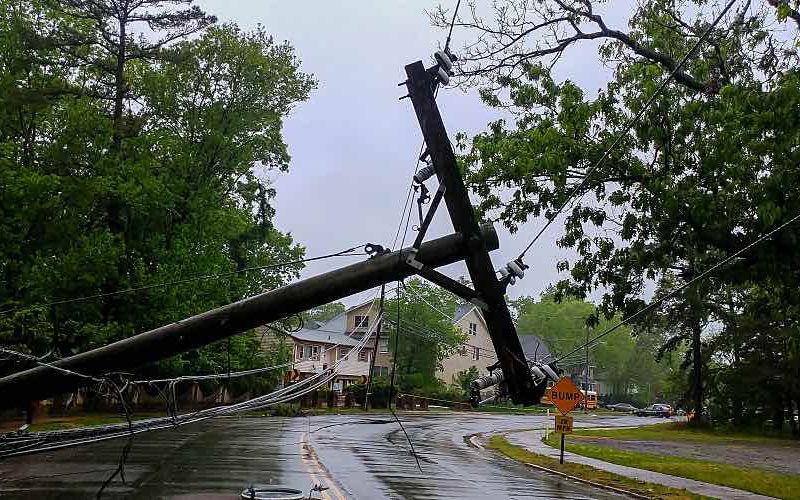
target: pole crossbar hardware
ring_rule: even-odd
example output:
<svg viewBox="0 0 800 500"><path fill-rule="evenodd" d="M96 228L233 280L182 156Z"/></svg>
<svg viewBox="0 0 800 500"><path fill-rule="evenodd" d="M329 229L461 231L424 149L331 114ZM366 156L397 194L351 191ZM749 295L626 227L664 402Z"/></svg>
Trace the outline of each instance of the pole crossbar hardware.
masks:
<svg viewBox="0 0 800 500"><path fill-rule="evenodd" d="M424 266L416 271L420 276L437 285L449 291L459 297L478 306L485 311L489 306L481 299L476 291L461 283L427 266Z"/></svg>
<svg viewBox="0 0 800 500"><path fill-rule="evenodd" d="M444 195L445 188L441 183L435 194L427 213L422 221L416 238L412 246L415 248L419 248L438 208ZM420 214L422 204L420 202Z"/></svg>
<svg viewBox="0 0 800 500"><path fill-rule="evenodd" d="M535 384L524 355L511 315L504 298L504 288L498 280L488 252L488 246L481 234L480 228L457 164L455 156L435 99L435 90L441 77L438 73L439 65L427 70L421 60L405 66L407 90L421 128L430 161L441 186L445 187L444 198L454 229L466 238L468 249L465 262L477 295L484 304L483 310L489 333L503 371L504 387L514 403L527 405L536 404L544 393L545 383L540 387Z"/></svg>
<svg viewBox="0 0 800 500"><path fill-rule="evenodd" d="M412 253L423 265L435 268L461 261L471 250L476 234L455 233L422 244L419 249L407 248L393 252L373 255L370 259L290 284L274 290L208 311L186 319L145 332L81 354L12 374L0 379L0 408L14 407L28 401L42 399L73 390L87 382L85 374L101 375L107 373L124 371L176 355L257 327L392 281L399 281L417 273L405 261ZM484 226L476 235L485 247L492 250L499 248L497 235L491 226Z"/></svg>

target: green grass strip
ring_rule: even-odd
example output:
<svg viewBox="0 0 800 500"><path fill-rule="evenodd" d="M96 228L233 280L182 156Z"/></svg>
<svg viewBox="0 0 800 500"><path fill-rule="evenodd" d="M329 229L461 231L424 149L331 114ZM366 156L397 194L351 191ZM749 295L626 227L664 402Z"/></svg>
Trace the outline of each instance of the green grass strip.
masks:
<svg viewBox="0 0 800 500"><path fill-rule="evenodd" d="M661 499L704 499L709 497L697 495L690 492L652 483L648 483L629 478L581 464L569 463L560 464L558 460L533 453L525 449L512 444L503 436L495 435L490 437L487 448L497 451L514 460L524 463L538 465L546 468L591 481L603 485L621 489L652 498Z"/></svg>
<svg viewBox="0 0 800 500"><path fill-rule="evenodd" d="M689 458L635 452L591 444L575 443L575 437L567 437L566 450L577 454L611 463L668 474L780 498L800 498L800 475L785 474L752 467L743 467L735 465ZM560 437L554 433L545 441L551 446L560 446Z"/></svg>

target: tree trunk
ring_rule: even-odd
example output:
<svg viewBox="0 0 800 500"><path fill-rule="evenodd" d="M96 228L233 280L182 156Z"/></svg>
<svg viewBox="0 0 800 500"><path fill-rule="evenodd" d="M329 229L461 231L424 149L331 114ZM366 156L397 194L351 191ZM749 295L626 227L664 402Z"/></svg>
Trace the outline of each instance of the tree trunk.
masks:
<svg viewBox="0 0 800 500"><path fill-rule="evenodd" d="M692 339L692 360L693 364L692 375L692 400L695 418L694 423L701 426L704 421L703 410L703 384L701 338L702 327L699 319L696 315L691 319Z"/></svg>
<svg viewBox="0 0 800 500"><path fill-rule="evenodd" d="M120 25L119 36L119 45L117 55L115 74L115 90L113 116L113 144L116 150L119 151L122 139L122 121L125 91L124 71L126 59L126 27L127 19L125 15L121 15L118 20Z"/></svg>

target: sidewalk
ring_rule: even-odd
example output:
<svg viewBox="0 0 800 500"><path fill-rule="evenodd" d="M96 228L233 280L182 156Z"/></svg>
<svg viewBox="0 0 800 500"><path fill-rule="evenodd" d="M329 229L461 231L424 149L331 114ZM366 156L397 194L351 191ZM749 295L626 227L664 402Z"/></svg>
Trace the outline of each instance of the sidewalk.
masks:
<svg viewBox="0 0 800 500"><path fill-rule="evenodd" d="M565 452L565 461L582 464L630 478L680 489L685 489L693 493L711 497L729 499L765 500L773 499L770 497L732 488L666 474L609 463L592 458ZM559 459L560 450L549 446L542 442L544 435L544 430L533 430L503 434L511 444L525 448L529 451L555 459Z"/></svg>

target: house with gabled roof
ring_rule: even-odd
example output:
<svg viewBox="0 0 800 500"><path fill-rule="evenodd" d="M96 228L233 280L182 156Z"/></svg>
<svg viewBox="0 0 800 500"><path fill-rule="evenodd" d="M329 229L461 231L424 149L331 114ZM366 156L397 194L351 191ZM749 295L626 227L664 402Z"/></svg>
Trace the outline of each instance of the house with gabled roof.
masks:
<svg viewBox="0 0 800 500"><path fill-rule="evenodd" d="M497 359L488 331L488 327L480 308L470 303L464 303L459 306L453 316L453 324L463 332L467 337L466 341L458 350L442 361L442 367L437 373L437 377L447 383L453 383L459 373L474 367L482 374L488 373L488 367L496 363Z"/></svg>
<svg viewBox="0 0 800 500"><path fill-rule="evenodd" d="M301 330L289 334L293 347L293 362L303 376L309 376L323 370L342 357L370 331L374 332L378 315L378 300L374 299L351 307L328 321L308 323ZM475 367L480 374L488 373L488 367L496 363L497 359L485 319L480 308L470 303L464 303L457 308L452 318L453 324L468 337L462 346L442 361L442 366L437 372L437 377L446 383L453 383L459 373ZM342 389L351 383L359 381L368 374L371 361L375 355L373 376L391 376L392 359L389 332L383 328L381 337L376 346L374 338L368 342L356 359L348 359L342 362L339 376L332 386ZM542 341L534 335L520 335L526 358L540 360L549 355L549 351Z"/></svg>

